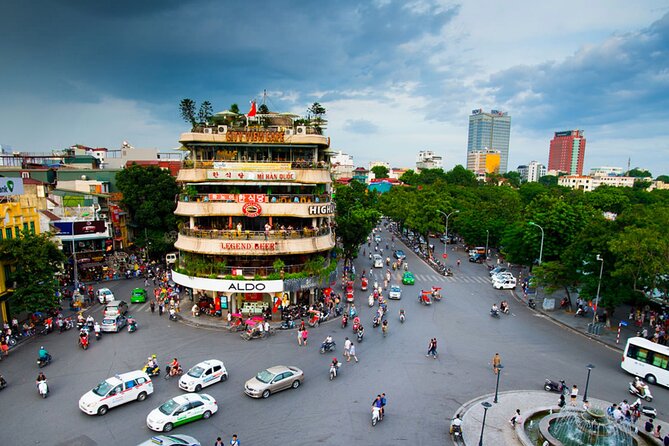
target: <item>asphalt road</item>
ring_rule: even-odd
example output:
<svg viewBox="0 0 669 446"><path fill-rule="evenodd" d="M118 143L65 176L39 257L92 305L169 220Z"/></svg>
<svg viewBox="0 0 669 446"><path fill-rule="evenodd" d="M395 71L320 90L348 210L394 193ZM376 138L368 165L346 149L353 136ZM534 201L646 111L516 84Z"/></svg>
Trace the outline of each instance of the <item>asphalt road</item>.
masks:
<svg viewBox="0 0 669 446"><path fill-rule="evenodd" d="M351 328L341 329L338 319L311 330L309 346L298 348L295 331L279 332L268 340L244 341L236 334L193 328L150 313L147 305L135 304L130 309L140 326L139 331L106 335L86 352L76 347L76 332L52 334L24 345L0 363L0 371L10 383L0 394L0 445L136 445L152 435L145 422L146 414L169 398L180 393L176 380L155 379L155 392L146 401L126 404L101 417L84 415L78 408L79 397L102 380L114 374L140 368L149 354L156 353L162 366L175 355L186 368L204 359L217 358L225 362L230 378L203 391L216 397L220 411L211 418L176 428L174 432L195 436L204 444L212 444L218 435L227 440L236 432L244 444L353 444L378 445L395 444L432 445L447 442L447 421L464 401L495 391L495 378L489 365L494 352L500 352L504 367L500 381L500 390L541 389L544 378L563 379L584 391L588 362L596 366L591 375L589 395L614 402L630 396L625 391L630 378L619 368L620 354L550 322L514 301L509 291L492 290L485 265L469 264L462 250L448 253L455 274L454 278L442 278L404 247L411 270L417 275L415 286L403 286L402 301L389 301L390 332L386 338L371 327L372 311L367 304L368 293L362 293L356 280L356 304L366 329L365 340L356 346L360 363L344 363L337 378L331 382L327 376L332 355L317 352L321 341L330 333L337 343L336 355L340 360L345 336L354 338ZM253 400L243 394L243 382L265 367L278 364L293 365L304 369L306 380L299 389L282 392L264 400ZM43 370L49 379L51 394L45 401L39 397L33 383L38 372L35 360L40 344L44 344L56 360ZM383 391L388 395L386 418L374 428L370 424L372 398ZM418 304L417 293L434 285L442 286L443 300L427 307ZM665 419L669 413L667 389L653 387L654 405ZM510 300L512 314L494 320L487 313L493 301ZM108 284L116 295L128 298L137 281L121 281ZM425 358L430 337L439 339L439 359ZM371 269L369 259L361 256L356 265L358 271ZM406 309L407 321L400 325L397 315L400 307ZM101 307L96 305L93 315L99 318ZM454 266L458 255L463 261L459 268ZM385 268L372 270L380 278ZM393 284L400 280L400 272L393 275Z"/></svg>

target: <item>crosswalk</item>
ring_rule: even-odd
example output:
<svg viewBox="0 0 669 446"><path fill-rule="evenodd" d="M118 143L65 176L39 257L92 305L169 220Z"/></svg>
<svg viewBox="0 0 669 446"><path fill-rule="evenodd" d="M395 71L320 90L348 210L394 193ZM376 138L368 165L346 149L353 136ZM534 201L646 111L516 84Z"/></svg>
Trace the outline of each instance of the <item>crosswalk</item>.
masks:
<svg viewBox="0 0 669 446"><path fill-rule="evenodd" d="M452 276L448 276L448 277L437 274L418 274L414 273L414 276L417 282L436 283L453 283L490 284L490 278L483 276L461 275L456 273ZM383 281L384 276L375 271L371 273L372 281L376 280ZM401 282L402 276L396 272L393 274L391 273L392 282Z"/></svg>

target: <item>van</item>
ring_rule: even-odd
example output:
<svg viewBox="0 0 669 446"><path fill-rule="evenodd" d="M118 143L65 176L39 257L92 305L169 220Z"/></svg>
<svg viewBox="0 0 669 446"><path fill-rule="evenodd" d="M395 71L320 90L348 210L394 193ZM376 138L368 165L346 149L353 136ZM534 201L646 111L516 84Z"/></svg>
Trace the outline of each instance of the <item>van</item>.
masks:
<svg viewBox="0 0 669 446"><path fill-rule="evenodd" d="M109 409L131 401L144 401L148 395L153 394L153 384L149 376L140 370L136 370L111 377L101 382L93 389L82 396L79 401L79 408L85 413L89 415L105 415Z"/></svg>
<svg viewBox="0 0 669 446"><path fill-rule="evenodd" d="M373 257L373 266L376 268L383 268L383 259L379 254L375 254Z"/></svg>
<svg viewBox="0 0 669 446"><path fill-rule="evenodd" d="M178 254L177 252L174 252L166 254L165 260L168 267L171 265L176 263L178 258Z"/></svg>
<svg viewBox="0 0 669 446"><path fill-rule="evenodd" d="M517 284L516 279L513 277L505 277L499 280L495 280L493 283L493 288L500 290L504 290L515 289Z"/></svg>

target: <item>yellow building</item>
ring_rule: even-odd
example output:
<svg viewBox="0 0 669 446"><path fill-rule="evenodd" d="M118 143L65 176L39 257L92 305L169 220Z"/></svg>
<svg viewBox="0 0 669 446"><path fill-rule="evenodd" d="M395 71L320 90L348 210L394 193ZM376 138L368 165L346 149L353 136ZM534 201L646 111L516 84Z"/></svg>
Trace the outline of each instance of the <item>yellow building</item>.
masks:
<svg viewBox="0 0 669 446"><path fill-rule="evenodd" d="M496 150L480 150L468 152L467 161L467 169L475 173L499 173L501 158L501 152Z"/></svg>

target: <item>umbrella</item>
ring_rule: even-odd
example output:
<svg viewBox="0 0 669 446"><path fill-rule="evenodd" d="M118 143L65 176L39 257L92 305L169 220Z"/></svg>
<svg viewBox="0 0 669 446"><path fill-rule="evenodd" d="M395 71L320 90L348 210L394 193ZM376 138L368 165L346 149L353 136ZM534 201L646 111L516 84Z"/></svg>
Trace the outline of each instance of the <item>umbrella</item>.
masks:
<svg viewBox="0 0 669 446"><path fill-rule="evenodd" d="M214 114L214 116L237 116L240 114L231 111L229 110L224 110L220 112Z"/></svg>
<svg viewBox="0 0 669 446"><path fill-rule="evenodd" d="M254 316L250 319L256 322L263 322L264 320L264 318L260 316Z"/></svg>
<svg viewBox="0 0 669 446"><path fill-rule="evenodd" d="M231 315L230 313L231 317L242 317L244 316L240 313L231 313Z"/></svg>
<svg viewBox="0 0 669 446"><path fill-rule="evenodd" d="M253 319L250 318L243 322L247 325L253 325L256 321Z"/></svg>

